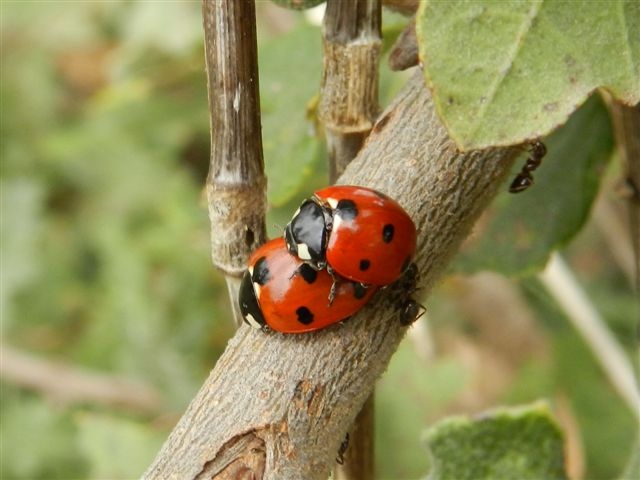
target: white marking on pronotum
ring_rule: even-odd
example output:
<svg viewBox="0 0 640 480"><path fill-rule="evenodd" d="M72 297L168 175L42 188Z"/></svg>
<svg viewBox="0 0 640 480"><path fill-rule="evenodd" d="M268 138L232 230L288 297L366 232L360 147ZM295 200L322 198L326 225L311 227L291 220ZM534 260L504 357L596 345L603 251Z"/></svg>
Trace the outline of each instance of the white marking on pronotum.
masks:
<svg viewBox="0 0 640 480"><path fill-rule="evenodd" d="M245 318L251 327L258 329L262 329L262 325L258 322L255 319L251 314L247 313L245 316Z"/></svg>
<svg viewBox="0 0 640 480"><path fill-rule="evenodd" d="M334 215L333 218L332 230L337 230L340 226L343 221L342 217L339 215Z"/></svg>
<svg viewBox="0 0 640 480"><path fill-rule="evenodd" d="M303 243L301 243L296 245L297 249L298 257L303 260L311 260L311 256L307 245Z"/></svg>
<svg viewBox="0 0 640 480"><path fill-rule="evenodd" d="M336 209L338 204L339 200L334 198L328 198L326 201L332 209Z"/></svg>
<svg viewBox="0 0 640 480"><path fill-rule="evenodd" d="M240 97L242 90L242 85L240 84L239 83L235 91L233 102L233 107L236 112L240 111L239 110L240 101Z"/></svg>

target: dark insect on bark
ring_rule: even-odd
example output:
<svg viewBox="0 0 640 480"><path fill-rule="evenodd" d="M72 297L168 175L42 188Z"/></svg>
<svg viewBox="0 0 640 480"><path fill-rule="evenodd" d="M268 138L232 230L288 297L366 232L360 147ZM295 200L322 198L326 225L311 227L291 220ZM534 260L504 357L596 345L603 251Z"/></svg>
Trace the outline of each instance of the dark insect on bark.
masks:
<svg viewBox="0 0 640 480"><path fill-rule="evenodd" d="M542 159L547 154L547 148L541 141L537 140L531 143L529 147L529 156L526 161L519 174L516 175L509 188L509 193L518 193L525 190L535 183L531 172L535 171L540 166Z"/></svg>

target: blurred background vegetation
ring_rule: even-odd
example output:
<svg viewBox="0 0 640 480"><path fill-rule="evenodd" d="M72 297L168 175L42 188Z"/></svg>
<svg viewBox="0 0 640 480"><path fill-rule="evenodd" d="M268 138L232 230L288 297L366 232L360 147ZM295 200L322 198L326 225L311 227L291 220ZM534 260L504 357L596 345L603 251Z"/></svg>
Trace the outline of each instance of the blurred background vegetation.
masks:
<svg viewBox="0 0 640 480"><path fill-rule="evenodd" d="M209 229L203 190L210 155L200 2L2 2L1 163L1 314L2 362L0 421L2 478L134 478L142 474L235 331L222 277L209 262ZM496 274L461 275L452 273L428 299L428 319L414 325L377 389L376 459L380 478L416 478L427 473L428 459L421 437L426 426L449 414L481 411L494 405L524 403L546 397L566 433L570 474L587 478L614 478L622 471L636 434L636 421L616 394L591 352L534 275L512 282ZM258 1L261 87L265 157L269 181L270 235L276 236L301 198L327 181L324 148L314 117L314 102L319 83L321 63L320 30L303 15ZM597 218L593 217L564 252L583 287L624 349L634 349L637 306L629 282ZM386 104L406 78L382 66L381 103ZM614 181L605 180L601 195L616 217L624 205L611 199ZM406 20L385 14L385 38L394 38ZM616 162L600 172L604 179L617 178ZM511 201L505 194L496 204Z"/></svg>

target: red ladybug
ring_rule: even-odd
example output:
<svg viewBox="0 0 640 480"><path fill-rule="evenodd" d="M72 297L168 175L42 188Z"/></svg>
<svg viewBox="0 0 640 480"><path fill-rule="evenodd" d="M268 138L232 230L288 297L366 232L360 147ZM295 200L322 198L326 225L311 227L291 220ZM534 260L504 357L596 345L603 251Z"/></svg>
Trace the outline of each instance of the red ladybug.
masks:
<svg viewBox="0 0 640 480"><path fill-rule="evenodd" d="M316 270L292 254L287 249L283 237L268 242L253 252L249 260L249 267L242 280L239 295L239 306L245 322L256 328L268 328L285 333L299 333L317 330L341 321L352 315L365 305L377 289L376 287L366 287L359 283L340 279L336 283L333 276L325 270ZM328 298L333 290L334 295L331 303Z"/></svg>
<svg viewBox="0 0 640 480"><path fill-rule="evenodd" d="M396 201L381 193L365 187L337 185L320 190L302 204L284 231L288 250L319 271L326 267L332 272L353 281L379 286L388 285L397 280L409 265L416 248L416 227L407 213Z"/></svg>

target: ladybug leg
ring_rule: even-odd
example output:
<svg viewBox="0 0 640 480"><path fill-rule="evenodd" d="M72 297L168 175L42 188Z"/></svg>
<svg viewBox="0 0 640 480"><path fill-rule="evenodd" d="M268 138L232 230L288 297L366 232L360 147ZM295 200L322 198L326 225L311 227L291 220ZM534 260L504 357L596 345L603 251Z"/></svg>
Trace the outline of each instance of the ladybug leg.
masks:
<svg viewBox="0 0 640 480"><path fill-rule="evenodd" d="M264 333L270 333L272 331L270 327L266 324L261 327L260 331Z"/></svg>
<svg viewBox="0 0 640 480"><path fill-rule="evenodd" d="M333 280L328 299L328 305L331 306L337 294L338 284L340 283L341 279L329 265L327 265L326 270L331 276Z"/></svg>

